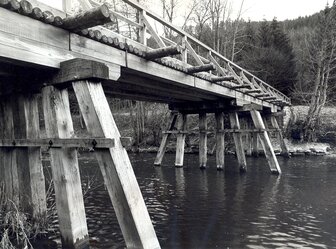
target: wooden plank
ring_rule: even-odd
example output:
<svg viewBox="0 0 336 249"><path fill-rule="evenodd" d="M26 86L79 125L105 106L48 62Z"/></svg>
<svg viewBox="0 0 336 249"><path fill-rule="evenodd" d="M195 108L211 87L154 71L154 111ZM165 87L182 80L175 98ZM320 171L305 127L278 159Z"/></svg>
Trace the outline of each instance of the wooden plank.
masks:
<svg viewBox="0 0 336 249"><path fill-rule="evenodd" d="M175 167L183 167L184 157L184 151L186 134L180 133L181 134L177 134L176 151ZM178 115L177 126L177 130L180 131L185 131L187 127L187 115L183 113L179 113Z"/></svg>
<svg viewBox="0 0 336 249"><path fill-rule="evenodd" d="M0 169L2 173L0 175L0 183L4 184L6 194L9 199L13 201L19 207L20 196L19 198L19 179L17 166L16 155L16 150L4 148L0 148ZM3 97L0 101L0 138L14 139L14 133L13 112L10 98Z"/></svg>
<svg viewBox="0 0 336 249"><path fill-rule="evenodd" d="M20 203L24 210L35 218L42 217L47 210L46 200L45 181L42 164L40 148L20 148L16 149L17 157L17 164L20 189ZM15 139L35 139L39 138L40 134L38 103L38 95L21 95L12 97L17 100L13 102L14 122L14 127Z"/></svg>
<svg viewBox="0 0 336 249"><path fill-rule="evenodd" d="M171 134L172 133L164 133L162 137L161 143L154 163L155 166L160 166L165 153L168 140ZM177 118L177 113L175 112L171 112L168 125L166 130L169 131L171 131L175 126Z"/></svg>
<svg viewBox="0 0 336 249"><path fill-rule="evenodd" d="M246 172L247 168L246 160L245 155L243 143L242 138L242 134L240 133L233 133L234 143L235 143L236 153L238 161L239 168L240 172ZM237 112L232 112L234 113L229 113L230 124L232 129L240 129L240 125L238 116Z"/></svg>
<svg viewBox="0 0 336 249"><path fill-rule="evenodd" d="M277 121L276 116L272 115L271 116L271 121L273 128L278 129L278 138L280 145L281 150L281 154L285 157L289 158L290 156L289 151L284 139L282 131Z"/></svg>
<svg viewBox="0 0 336 249"><path fill-rule="evenodd" d="M276 174L280 174L281 170L276 157L270 140L267 132L265 130L263 133L259 134L261 143L265 153L266 157L267 160L272 173ZM253 110L251 112L252 119L254 124L256 128L261 129L265 129L265 125L263 121L262 117L259 111Z"/></svg>
<svg viewBox="0 0 336 249"><path fill-rule="evenodd" d="M96 156L107 188L120 226L126 243L126 248L160 248L160 246L153 227L129 159L126 151L120 141L120 134L116 125L100 83L94 83L86 81L73 82L73 86L87 129L92 136L111 138L115 138L115 147L110 149L102 150L96 152Z"/></svg>
<svg viewBox="0 0 336 249"><path fill-rule="evenodd" d="M224 168L224 152L225 148L224 133L219 132L220 130L224 130L224 113L222 112L217 112L215 113L216 125L216 130L217 128L216 137L216 162L217 170L223 170Z"/></svg>
<svg viewBox="0 0 336 249"><path fill-rule="evenodd" d="M199 164L201 169L205 169L206 168L207 160L207 134L206 132L202 132L207 130L207 117L205 112L201 112L200 114L199 112L199 131L200 129L199 138Z"/></svg>
<svg viewBox="0 0 336 249"><path fill-rule="evenodd" d="M78 164L77 151L73 148L52 148L50 151L52 172L55 190L56 202L59 223L63 247L76 248L87 246L89 242L83 198ZM63 138L71 138L74 134L73 125L70 112L68 94L67 89L59 90L49 85L42 90L44 115L45 121L46 133L48 137Z"/></svg>

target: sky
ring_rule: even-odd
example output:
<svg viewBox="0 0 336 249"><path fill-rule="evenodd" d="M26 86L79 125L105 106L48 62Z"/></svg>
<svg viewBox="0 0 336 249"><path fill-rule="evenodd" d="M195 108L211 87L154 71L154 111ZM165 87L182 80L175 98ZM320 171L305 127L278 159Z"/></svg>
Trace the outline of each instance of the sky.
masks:
<svg viewBox="0 0 336 249"><path fill-rule="evenodd" d="M304 16L313 14L325 8L328 0L244 0L243 11L243 17L245 20L260 21L264 19L271 20L275 17L280 21L287 19L292 19L296 18L300 16ZM238 11L242 0L231 0L232 4L232 19L235 19L236 15ZM52 6L61 9L62 7L62 0L38 0ZM183 13L183 5L189 1L187 0L181 0L182 4L180 7ZM147 0L153 3L154 2L160 2L160 0ZM332 3L332 0L329 0L330 4ZM155 4L151 4L151 6L155 6ZM156 12L155 9L151 11Z"/></svg>

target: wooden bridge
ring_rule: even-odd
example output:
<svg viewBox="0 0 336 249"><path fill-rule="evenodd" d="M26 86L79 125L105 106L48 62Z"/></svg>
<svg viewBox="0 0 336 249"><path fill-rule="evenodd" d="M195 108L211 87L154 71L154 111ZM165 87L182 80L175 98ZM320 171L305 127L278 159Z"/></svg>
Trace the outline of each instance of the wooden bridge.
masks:
<svg viewBox="0 0 336 249"><path fill-rule="evenodd" d="M161 164L170 134L177 134L176 167L183 166L184 148L188 114L199 114L199 155L201 168L206 168L207 150L207 113L215 113L217 125L215 132L217 169L224 169L224 133L233 134L240 171L247 171L243 134L249 134L248 148L256 153L256 144L260 140L272 173L280 174L281 171L269 137L266 119L270 118L273 129L278 131L283 153L288 155L276 117L281 115L282 108L290 103L290 99L257 77L235 64L182 30L168 23L131 0L123 0L137 11L137 21L90 1L81 0L85 8L82 13L72 16L34 0L0 0L0 170L1 174L0 181L4 182L7 193L12 200L36 217L46 212L45 186L40 153L40 147L45 146L50 148L51 162L63 248L89 248L88 236L76 148L81 147L93 147L123 234L127 248L161 248L157 238L125 148L125 138L121 138L105 96L166 103L173 110L154 165ZM68 90L74 91L83 117L91 138L75 138L68 97ZM137 35L135 40L108 29L102 25L117 23L118 20L127 23ZM38 100L42 99L46 136L41 138L40 131ZM224 113L229 115L231 129L224 129ZM169 29L169 37L163 36L157 29ZM243 119L245 127L240 126Z"/></svg>

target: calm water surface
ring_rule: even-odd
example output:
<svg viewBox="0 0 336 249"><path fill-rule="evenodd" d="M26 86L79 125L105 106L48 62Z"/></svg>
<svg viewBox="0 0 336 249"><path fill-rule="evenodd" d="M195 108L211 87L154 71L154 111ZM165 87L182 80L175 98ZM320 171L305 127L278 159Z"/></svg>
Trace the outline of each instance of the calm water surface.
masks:
<svg viewBox="0 0 336 249"><path fill-rule="evenodd" d="M287 160L283 158L278 159L284 174L278 177L270 174L265 158L248 158L248 173L241 175L236 171L237 163L234 157L226 156L226 171L217 173L215 166L215 157L209 157L208 170L202 171L198 168L198 155L185 155L185 167L181 169L174 169L174 154L167 154L162 167L153 167L154 154L130 155L136 175L161 245L164 248L336 248L336 157L297 157ZM124 242L107 192L101 183L102 179L96 162L93 157L86 157L80 160L83 185L92 185L85 197L85 203L92 248L124 248Z"/></svg>

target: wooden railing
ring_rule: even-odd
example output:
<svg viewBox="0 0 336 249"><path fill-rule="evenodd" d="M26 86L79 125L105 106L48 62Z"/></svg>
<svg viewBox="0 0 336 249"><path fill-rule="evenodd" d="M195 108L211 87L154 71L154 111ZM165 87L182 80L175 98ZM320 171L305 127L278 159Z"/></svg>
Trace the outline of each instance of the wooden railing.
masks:
<svg viewBox="0 0 336 249"><path fill-rule="evenodd" d="M171 60L171 64L177 64L176 68L193 75L201 77L211 82L243 93L279 106L290 105L290 99L285 95L256 76L236 64L183 30L166 21L156 14L148 10L133 0L122 0L128 5L135 9L138 17L136 21L132 20L121 13L114 10L109 10L111 14L115 19L126 23L130 26L135 29L138 37L137 41L100 26L93 28L104 34L109 35L113 37L117 37L120 41L139 49L145 53L144 57L150 60L157 60L165 57L164 59ZM101 5L93 0L79 0L86 12L95 7L99 7ZM174 32L174 36L169 38L156 31L156 24L160 25L161 29L170 31L168 33ZM150 35L152 41L156 42L155 47L150 47L148 43L148 35Z"/></svg>

